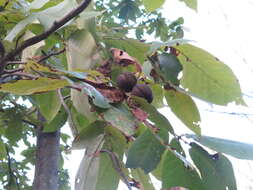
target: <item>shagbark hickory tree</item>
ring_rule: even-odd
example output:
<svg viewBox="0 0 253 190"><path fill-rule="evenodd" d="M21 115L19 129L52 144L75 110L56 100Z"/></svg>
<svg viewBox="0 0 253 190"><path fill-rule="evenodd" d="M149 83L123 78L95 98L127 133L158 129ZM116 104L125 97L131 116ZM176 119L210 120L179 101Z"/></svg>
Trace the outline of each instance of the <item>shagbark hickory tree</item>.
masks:
<svg viewBox="0 0 253 190"><path fill-rule="evenodd" d="M194 99L199 99L210 103L224 106L231 102L244 105L239 84L231 69L217 58L204 50L191 44L191 41L184 39L183 18L172 21L163 17L160 8L165 0L154 1L150 0L104 0L100 1L82 0L28 0L18 1L0 0L0 139L0 169L1 189L19 190L24 189L45 190L70 189L68 172L63 166L64 156L75 149L83 149L84 153L76 178L75 190L117 190L120 179L129 190L133 189L150 190L158 189L223 190L237 190L236 183L232 166L226 155L249 160L253 158L252 145L201 135L201 118ZM176 133L178 126L171 126L169 119L157 110L167 106L193 133L181 135ZM180 0L192 9L197 10L197 0ZM59 131L67 122L73 134L65 134ZM153 186L151 179L151 175L161 182L161 187ZM35 171L33 182L28 177L34 165ZM152 42L145 39L149 35L157 40ZM71 135L74 137L71 145L68 144Z"/></svg>

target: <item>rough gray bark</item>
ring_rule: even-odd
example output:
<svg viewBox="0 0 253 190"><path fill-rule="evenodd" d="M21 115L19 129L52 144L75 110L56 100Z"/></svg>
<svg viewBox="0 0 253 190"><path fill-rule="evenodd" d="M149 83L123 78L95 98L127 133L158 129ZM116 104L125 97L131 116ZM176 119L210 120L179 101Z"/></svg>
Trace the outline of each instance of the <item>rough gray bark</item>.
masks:
<svg viewBox="0 0 253 190"><path fill-rule="evenodd" d="M58 188L57 183L58 185L58 170L60 155L60 132L59 130L55 132L49 133L45 133L41 131L43 130L38 130L37 133L37 145L36 156L35 171L35 175L33 183L33 190L57 190Z"/></svg>

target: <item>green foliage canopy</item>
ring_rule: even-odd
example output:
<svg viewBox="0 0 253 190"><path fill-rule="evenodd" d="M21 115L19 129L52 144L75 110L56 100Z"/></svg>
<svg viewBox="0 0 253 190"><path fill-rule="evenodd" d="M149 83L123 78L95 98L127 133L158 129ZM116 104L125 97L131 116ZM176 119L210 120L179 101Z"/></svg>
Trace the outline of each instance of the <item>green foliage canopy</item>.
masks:
<svg viewBox="0 0 253 190"><path fill-rule="evenodd" d="M0 64L5 64L0 77L0 172L1 186L7 189L32 189L26 174L31 171L27 163L34 165L36 145L29 140L35 137L34 128L43 126L45 132L53 132L65 125L68 120L74 136L73 144L69 145L70 135L62 133L61 156L65 155L64 147L71 146L71 149L86 149L86 154L83 158L77 176L81 182L75 185L77 190L87 189L92 190L108 189L117 190L120 178L130 190L133 187L155 190L149 176L154 175L162 184L162 188L183 187L195 190L227 189L236 190L236 183L232 166L226 154L242 159L252 159L252 145L244 144L205 136L201 136L201 120L195 98L214 104L223 105L233 102L244 105L238 80L230 68L208 52L191 44L189 40L183 39L183 17L173 21L166 20L159 9L166 1L136 0L123 0L105 1L95 1L83 12L78 16L65 23L31 50L25 49L10 60ZM81 2L73 0L46 0L8 1L0 0L0 61L7 54L24 43L31 34L35 36L47 31L58 20ZM139 83L150 85L155 100L150 104L144 99L119 90L116 84L116 79L119 74L126 71L134 73ZM195 134L179 136L173 131L177 126L172 126L169 121L158 109L166 106L165 100L173 113ZM80 96L85 97L89 106L81 109L91 109L95 119L81 113L76 105L72 91L80 92ZM70 189L68 181L68 172L64 169L62 163L59 170L59 189ZM197 11L197 0L182 0L186 5ZM15 159L17 149L23 149L22 142L26 145L21 154L23 158L20 162ZM145 42L145 35L156 37L157 42ZM191 146L187 157L186 150L181 143ZM211 149L218 152L212 155L207 152ZM38 112L44 119L38 119ZM187 141L181 139L186 137Z"/></svg>

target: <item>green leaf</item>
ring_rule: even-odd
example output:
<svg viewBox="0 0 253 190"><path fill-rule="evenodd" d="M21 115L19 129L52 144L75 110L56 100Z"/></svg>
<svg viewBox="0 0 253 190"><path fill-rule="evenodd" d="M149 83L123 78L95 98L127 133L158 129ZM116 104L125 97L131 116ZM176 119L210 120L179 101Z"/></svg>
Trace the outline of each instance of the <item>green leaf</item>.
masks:
<svg viewBox="0 0 253 190"><path fill-rule="evenodd" d="M164 97L164 91L162 87L160 86L162 85L156 84L152 84L154 85L150 85L150 86L152 90L154 99L153 98L152 105L153 105L157 108L161 108L164 107L163 99Z"/></svg>
<svg viewBox="0 0 253 190"><path fill-rule="evenodd" d="M237 189L236 184L236 182L232 165L228 159L223 155L219 153L220 154L211 155L201 147L195 143L191 143L191 148L189 151L191 157L194 163L198 168L201 174L204 185L206 190L215 190L213 189L225 190L229 189L230 190L235 190Z"/></svg>
<svg viewBox="0 0 253 190"><path fill-rule="evenodd" d="M92 100L95 105L102 108L110 108L111 106L106 98L106 97L103 96L100 92L96 90L97 89L87 83L83 83L85 82L81 83L82 88L82 92L83 92L89 96Z"/></svg>
<svg viewBox="0 0 253 190"><path fill-rule="evenodd" d="M49 0L35 0L32 2L31 3L28 8L28 10L33 9L38 9L44 6Z"/></svg>
<svg viewBox="0 0 253 190"><path fill-rule="evenodd" d="M44 77L41 77L35 80L20 80L10 83L5 83L0 85L0 91L2 92L6 92L11 93L17 95L32 95L30 94L45 92L55 90L59 88L62 88L69 85L68 81L59 79L48 78Z"/></svg>
<svg viewBox="0 0 253 190"><path fill-rule="evenodd" d="M107 153L101 153L100 156L99 165L98 180L97 178L96 190L106 190L108 189L113 190L117 190L117 189L119 182L119 176L114 167L112 163L112 161L110 157ZM105 146L102 148L111 148L106 146Z"/></svg>
<svg viewBox="0 0 253 190"><path fill-rule="evenodd" d="M157 1L151 0L142 0L146 10L149 12L155 11L158 7L159 8L164 4L165 0L155 0Z"/></svg>
<svg viewBox="0 0 253 190"><path fill-rule="evenodd" d="M197 107L195 103L190 96L187 95L180 92L178 92L174 90L166 90L165 93L165 97L169 106L173 112L188 128L194 132L199 135L201 134L200 124L201 118L200 120L200 115Z"/></svg>
<svg viewBox="0 0 253 190"><path fill-rule="evenodd" d="M186 157L185 153L181 145L179 140L177 139L179 138L173 138L170 142L170 144L171 148L175 150L180 154L185 157Z"/></svg>
<svg viewBox="0 0 253 190"><path fill-rule="evenodd" d="M6 130L5 131L5 137L11 142L9 143L16 144L21 138L22 140L23 134L22 135L23 130L23 126L22 123L21 118L18 118L21 116L19 116L15 114L16 115L13 115L10 119L8 123L8 126Z"/></svg>
<svg viewBox="0 0 253 190"><path fill-rule="evenodd" d="M169 47L177 45L185 44L191 42L191 40L183 39L173 39L175 40L171 40L167 42L165 42L155 41L151 43L150 49L148 53L148 54L152 54L157 51L157 50L161 48L165 48L167 46Z"/></svg>
<svg viewBox="0 0 253 190"><path fill-rule="evenodd" d="M68 59L69 70L73 71L77 70L86 69L90 69L94 64L91 58L95 54L94 50L96 49L96 43L90 32L87 32L89 31L82 29L84 30L78 30L70 36L69 40L67 41L68 47L67 52L66 50L67 61Z"/></svg>
<svg viewBox="0 0 253 190"><path fill-rule="evenodd" d="M155 190L155 189L151 181L151 179L149 175L150 174L146 174L142 171L144 170L138 169L131 169L131 174L136 181L139 182L142 188L142 189L149 190Z"/></svg>
<svg viewBox="0 0 253 190"><path fill-rule="evenodd" d="M184 88L188 89L190 93L192 93L205 100L220 105L225 105L230 102L234 101L238 104L243 104L243 100L241 94L240 86L237 79L229 67L207 52L201 49L189 44L182 45L176 46L174 48L180 51L178 58L183 66L183 76L181 80L181 84Z"/></svg>
<svg viewBox="0 0 253 190"><path fill-rule="evenodd" d="M37 104L41 113L47 121L47 123L51 122L53 119L57 114L61 107L61 104L60 99L57 94L56 91L50 91L50 92L39 94L33 96L35 101Z"/></svg>
<svg viewBox="0 0 253 190"><path fill-rule="evenodd" d="M104 133L104 128L107 124L107 123L103 121L98 120L93 122L92 123L85 127L81 130L77 137L75 137L74 141L72 143L72 149L82 149L87 147L92 140L93 139L99 135Z"/></svg>
<svg viewBox="0 0 253 190"><path fill-rule="evenodd" d="M66 122L68 118L68 115L63 107L58 111L58 113L57 114L51 122L48 122L44 124L43 132L53 132L62 127Z"/></svg>
<svg viewBox="0 0 253 190"><path fill-rule="evenodd" d="M34 1L29 5L28 10L31 12L39 12L45 10L49 8L57 5L61 3L64 0L59 0L51 1L45 0L39 1L41 0L36 0Z"/></svg>
<svg viewBox="0 0 253 190"><path fill-rule="evenodd" d="M73 123L71 122L69 122L69 124L72 123L72 125L75 125L73 126L71 126L77 129L77 131L81 131L84 128L89 125L89 121L83 114L79 113L73 105L72 105L70 109L72 118L73 119Z"/></svg>
<svg viewBox="0 0 253 190"><path fill-rule="evenodd" d="M167 155L167 150L165 150L163 154L159 163L155 169L151 172L154 177L160 181L162 181L162 177L163 163L165 159L166 153Z"/></svg>
<svg viewBox="0 0 253 190"><path fill-rule="evenodd" d="M236 141L229 140L218 138L206 136L203 136L199 137L195 135L186 135L186 137L191 138L192 138L203 145L216 151L224 153L239 159L253 160L253 144L249 144Z"/></svg>
<svg viewBox="0 0 253 190"><path fill-rule="evenodd" d="M204 189L200 177L195 169L193 169L185 167L184 163L172 153L168 151L163 162L162 175L162 188L167 189L178 186L188 188L186 189L198 190L202 190Z"/></svg>
<svg viewBox="0 0 253 190"><path fill-rule="evenodd" d="M67 43L67 47L66 54L68 65L68 69L71 71L75 71L86 70L92 68L98 60L96 58L94 61L94 56L97 52L96 53L97 48L96 43L92 35L86 30L78 30L72 34L66 43ZM89 120L96 121L97 117L95 113L90 111L91 106L90 105L87 96L84 96L84 94L76 91L77 90L71 90L71 96L74 97L73 100L73 104L77 110L79 112L86 116Z"/></svg>
<svg viewBox="0 0 253 190"><path fill-rule="evenodd" d="M123 132L125 135L130 136L134 134L135 132L136 125L137 125L133 116L131 112L129 112L125 106L121 106L115 107L112 106L112 107L103 113L103 118L113 126Z"/></svg>
<svg viewBox="0 0 253 190"><path fill-rule="evenodd" d="M95 137L86 149L86 153L81 163L77 174L75 188L77 190L82 190L86 189L91 190L105 190L109 189L112 190L116 190L118 186L119 180L119 175L114 166L115 166L110 157L112 153L117 159L120 163L122 162L125 143L124 137L116 130L112 128L106 128L107 135L103 136L99 136ZM98 152L98 155L93 154ZM103 151L99 153L100 149Z"/></svg>
<svg viewBox="0 0 253 190"><path fill-rule="evenodd" d="M53 22L55 22L55 20L58 20L63 17L62 16L76 7L77 5L76 1L72 0L64 0L64 1L58 4L57 5L44 10L36 13L37 17L37 18L44 27L46 29L47 29L52 26ZM65 26L70 23L69 21Z"/></svg>
<svg viewBox="0 0 253 190"><path fill-rule="evenodd" d="M122 170L121 165L116 165L115 161L116 160L112 161L111 154L112 154L116 157L118 162L120 163L122 162L124 150L125 140L124 138L119 137L118 131L112 128L106 131L110 134L105 136L105 142L102 148L103 153L102 151L100 154L100 160L98 176L96 187L96 190L117 190L120 178L119 173L115 168L115 167L119 170L120 168L122 172ZM104 151L109 151L107 150L111 150L110 153Z"/></svg>
<svg viewBox="0 0 253 190"><path fill-rule="evenodd" d="M6 158L6 154L7 156L5 145L1 138L0 139L0 159L1 161Z"/></svg>
<svg viewBox="0 0 253 190"><path fill-rule="evenodd" d="M181 70L182 70L182 66L179 61L175 55L166 53L162 53L161 55L158 55L158 61L160 68L165 80L171 81L172 83L177 85L179 84L178 75Z"/></svg>
<svg viewBox="0 0 253 190"><path fill-rule="evenodd" d="M96 190L97 178L99 170L100 161L100 157L94 155L95 152L101 149L104 143L104 136L97 136L94 141L94 143L90 144L87 148L84 156L81 162L78 170L76 175L75 184L75 190L82 190L86 189L91 190Z"/></svg>
<svg viewBox="0 0 253 190"><path fill-rule="evenodd" d="M10 42L12 42L15 37L29 24L33 22L36 18L36 14L32 14L30 15L23 20L18 23L8 34L5 38L4 40L6 40Z"/></svg>
<svg viewBox="0 0 253 190"><path fill-rule="evenodd" d="M154 170L160 161L162 155L165 150L165 148L155 136L151 133L149 129L147 129L143 134L136 139L130 148L127 157L126 167L131 168L141 168L143 169L145 173L149 173L150 171Z"/></svg>
<svg viewBox="0 0 253 190"><path fill-rule="evenodd" d="M197 11L197 0L180 0L178 1L183 1L188 7L196 11Z"/></svg>
<svg viewBox="0 0 253 190"><path fill-rule="evenodd" d="M119 18L122 19L127 23L128 23L130 19L131 20L135 22L137 17L137 15L140 11L136 2L135 4L135 1L123 1L117 6L120 7L119 14Z"/></svg>
<svg viewBox="0 0 253 190"><path fill-rule="evenodd" d="M78 29L82 29L87 27L87 26L84 21L87 20L97 17L103 14L106 11L84 11L78 16L80 17L76 19L78 20L76 20Z"/></svg>
<svg viewBox="0 0 253 190"><path fill-rule="evenodd" d="M106 39L105 41L110 47L122 49L122 50L127 52L129 55L135 58L141 63L143 63L146 58L146 53L147 53L149 49L149 45L144 43L137 40L131 39L116 39L118 40L110 39Z"/></svg>
<svg viewBox="0 0 253 190"><path fill-rule="evenodd" d="M15 37L29 24L33 23L37 18L43 26L47 29L52 26L52 25L55 20L59 20L65 13L71 10L76 6L76 2L73 0L65 0L57 5L49 8L45 10L35 13L30 14L30 15L23 20L18 23L8 34L5 38L5 40L12 42ZM41 2L41 6L44 3L46 2ZM36 6L40 6L38 3Z"/></svg>
<svg viewBox="0 0 253 190"><path fill-rule="evenodd" d="M147 102L145 99L139 97L133 96L135 97L131 97L140 105L141 110L142 109L149 114L148 119L154 123L158 128L162 128L166 129L170 131L170 133L174 134L174 131L170 123L165 116L164 116L158 112L156 108L148 103Z"/></svg>

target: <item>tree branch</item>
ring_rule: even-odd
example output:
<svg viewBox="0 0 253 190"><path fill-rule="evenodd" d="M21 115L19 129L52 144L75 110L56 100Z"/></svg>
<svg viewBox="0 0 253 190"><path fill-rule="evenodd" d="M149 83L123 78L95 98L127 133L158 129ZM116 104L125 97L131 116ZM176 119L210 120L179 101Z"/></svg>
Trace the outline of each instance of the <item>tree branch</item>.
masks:
<svg viewBox="0 0 253 190"><path fill-rule="evenodd" d="M33 190L57 190L58 188L58 170L60 158L60 130L58 130L54 132L45 133L41 127L37 127L37 143L36 156L35 171L33 185Z"/></svg>
<svg viewBox="0 0 253 190"><path fill-rule="evenodd" d="M11 158L9 152L9 147L8 149L7 144L5 147L7 155L8 164L8 168L9 176L10 177L9 180L8 185L11 187L14 181L15 185L16 183L17 190L20 190L20 188L17 177L14 173L12 169L11 163L12 164Z"/></svg>
<svg viewBox="0 0 253 190"><path fill-rule="evenodd" d="M45 56L38 61L38 63L40 63L46 60L52 56L58 55L62 53L67 49L63 48L62 50L55 52L52 53Z"/></svg>
<svg viewBox="0 0 253 190"><path fill-rule="evenodd" d="M69 13L59 20L54 22L52 26L49 29L42 33L26 40L18 47L15 49L11 51L2 58L0 62L0 75L3 73L6 62L20 53L26 48L35 44L45 39L54 32L65 24L76 16L80 14L84 9L86 9L91 1L92 0L83 0L76 8L69 12Z"/></svg>

